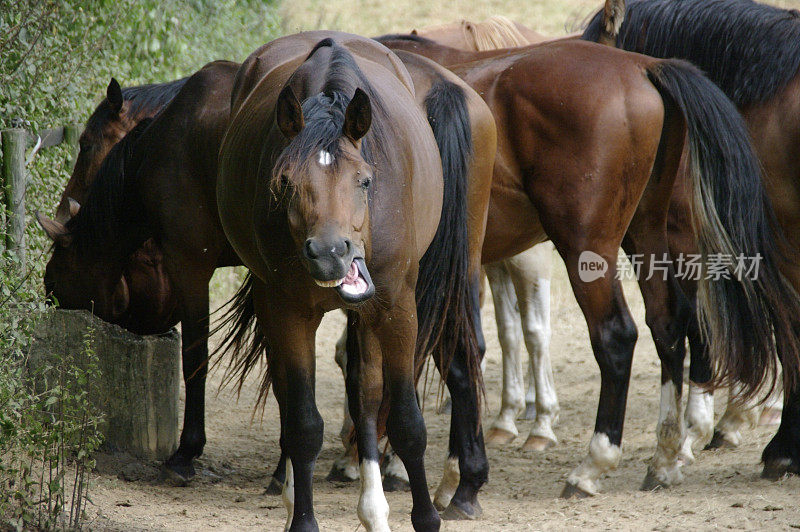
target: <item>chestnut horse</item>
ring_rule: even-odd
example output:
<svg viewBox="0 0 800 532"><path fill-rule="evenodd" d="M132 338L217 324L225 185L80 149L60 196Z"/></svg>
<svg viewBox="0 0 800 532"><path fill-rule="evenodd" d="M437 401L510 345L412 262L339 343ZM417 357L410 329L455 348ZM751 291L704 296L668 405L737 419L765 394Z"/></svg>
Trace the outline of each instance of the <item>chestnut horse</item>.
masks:
<svg viewBox="0 0 800 532"><path fill-rule="evenodd" d="M380 483L376 429L383 415L389 440L408 471L413 501L411 517L415 529L437 530L440 519L431 502L424 471L425 428L415 394L415 352L432 352L447 375L448 358L464 362L451 365L450 371L469 366L471 397L477 399L479 257L488 203L490 172L467 184L472 138L465 89L441 77L433 80L424 107L416 101L414 81L396 55L374 41L338 32L310 32L276 39L255 52L241 67L233 97L231 121L221 148L217 195L221 222L234 248L251 271L252 307L269 353L266 385L271 380L281 411L281 445L288 458L284 496L290 529L316 529L311 492L313 467L322 443L322 422L314 401L314 335L324 312L337 308L348 309L347 393L360 459L361 492L357 515L368 530L388 530L388 508ZM238 359L243 376L255 360ZM472 421L476 422L477 404L472 401ZM473 441L483 447L480 434Z"/></svg>
<svg viewBox="0 0 800 532"><path fill-rule="evenodd" d="M742 353L757 350L774 354L775 346L765 331L783 328L800 307L777 268L779 232L770 222L770 208L761 184L758 164L739 114L722 92L689 64L674 60L658 60L586 43L563 41L503 51L472 53L447 48L416 36L387 36L379 39L391 48L413 51L445 64L485 98L498 124L498 146L483 261L497 261L550 237L565 262L573 290L587 320L594 353L601 370L600 402L589 455L568 477L564 496L597 493L600 477L618 464L631 361L637 334L612 267L595 278L580 271L587 258L602 257L597 262L615 266L618 247L647 256L646 268L667 252L666 215L687 131L696 160L691 179L697 193L691 198L702 252L763 257L758 279L739 278L705 284L704 296L715 303L710 307L712 350ZM647 309L647 318L662 364L662 413L658 423L659 443L644 483L654 485L679 479L678 456L683 437L678 411L682 387L684 348L681 341L692 313L670 267L665 279L655 276L639 279ZM750 197L746 209L739 198Z"/></svg>
<svg viewBox="0 0 800 532"><path fill-rule="evenodd" d="M698 65L735 103L743 115L764 170L764 184L790 248L794 251L800 247L800 159L796 156L798 133L800 129L800 80L800 12L760 4L747 0L633 0L630 4L616 44L621 48L659 57L675 57L689 60ZM791 346L779 351L777 358L764 357L765 352L759 350L753 357L739 352L712 351L713 362L723 377L715 380L734 384L734 389L746 396L754 394L764 382L775 384L776 359L783 367L784 408L780 428L762 453L763 476L776 479L786 473L800 474L800 359ZM691 380L702 385L712 378L707 363L703 364L703 345L697 335L690 339L693 354ZM790 291L800 291L800 268L796 259L782 263L782 270L791 283ZM707 415L704 411L714 404L697 391L697 403L687 405L687 416L696 410L700 419L713 419L713 410ZM583 38L595 40L600 26L599 13L587 28ZM790 344L796 343L800 325L794 320L794 330L775 331L776 335L791 336ZM682 217L670 217L677 232L685 226ZM692 252L679 242L678 251ZM714 440L721 440L719 429Z"/></svg>
<svg viewBox="0 0 800 532"><path fill-rule="evenodd" d="M45 274L45 286L62 307L91 309L103 319L141 332L161 332L181 321L183 371L186 390L186 405L179 447L164 466L177 482L185 482L194 475L193 458L201 454L205 443L204 410L209 310L208 283L216 267L242 264L223 235L216 212L214 186L216 181L217 155L229 114L231 88L239 64L217 60L182 82L180 89L156 119L145 119L108 152L91 184L83 206L64 224L38 215L39 221L55 243Z"/></svg>

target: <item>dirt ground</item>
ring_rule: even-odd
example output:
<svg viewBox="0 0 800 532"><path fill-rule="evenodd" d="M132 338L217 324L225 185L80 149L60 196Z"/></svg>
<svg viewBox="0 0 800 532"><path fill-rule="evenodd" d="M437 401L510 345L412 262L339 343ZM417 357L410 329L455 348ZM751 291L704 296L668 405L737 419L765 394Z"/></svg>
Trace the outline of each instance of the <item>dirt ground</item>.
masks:
<svg viewBox="0 0 800 532"><path fill-rule="evenodd" d="M504 449L489 449L490 479L480 496L485 515L476 522L447 522L444 530L597 529L651 530L708 529L800 529L800 477L773 482L760 479L759 455L775 428L746 429L739 449L700 452L696 464L684 468L684 484L659 492L638 491L654 447L658 405L658 363L653 343L644 324L644 310L635 285L626 283L626 294L640 331L633 372L621 464L603 483L603 494L586 500L563 500L558 498L567 473L584 457L592 431L600 378L590 350L585 324L570 290L560 263L554 275L552 359L562 413L556 431L561 443L542 455L519 451L531 422L519 422L521 436ZM104 459L91 493L90 526L94 529L133 530L279 529L286 520L281 498L262 494L278 458L278 411L274 397L269 399L262 422L250 420L258 385L254 379L247 384L238 403L232 391L214 392L222 374L218 370L212 374L207 406L207 443L197 478L185 487L173 487L156 480L125 481L118 478L120 461ZM334 344L344 322L340 313L328 314L317 336L318 363L317 402L326 424L324 444L315 473L315 511L321 530L354 531L360 526L356 513L358 485L331 483L324 479L341 448L338 436L342 413L343 381L333 359ZM449 418L435 412L435 396L428 394L424 411L429 438L426 460L431 494L439 481L446 452ZM501 361L490 297L484 308L483 321L488 343L486 384L489 411L483 418L489 424L500 402ZM394 530L410 530L410 493L389 493L390 523ZM724 397L717 398L717 412L721 413Z"/></svg>

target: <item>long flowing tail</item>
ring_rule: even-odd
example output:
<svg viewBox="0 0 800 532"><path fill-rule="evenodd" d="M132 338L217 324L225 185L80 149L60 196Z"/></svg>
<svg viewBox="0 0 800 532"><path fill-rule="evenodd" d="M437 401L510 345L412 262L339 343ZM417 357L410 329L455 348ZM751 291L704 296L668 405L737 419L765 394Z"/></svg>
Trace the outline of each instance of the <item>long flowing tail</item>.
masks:
<svg viewBox="0 0 800 532"><path fill-rule="evenodd" d="M221 354L228 353L230 359L222 385L237 380L237 391L240 391L247 377L254 369L259 368L262 374L262 384L256 404L262 407L267 398L271 380L267 365L269 346L265 336L258 329L253 298L253 282L252 274L248 272L241 286L223 308L227 308L220 320L210 333L210 337L225 330L225 337L209 356L215 365L221 362Z"/></svg>
<svg viewBox="0 0 800 532"><path fill-rule="evenodd" d="M700 316L706 338L710 340L710 356L715 369L714 385L728 385L739 382L742 397L752 397L765 387L772 389L776 384L778 356L783 366L786 382L791 388L797 383L800 370L800 349L792 327L800 317L800 298L779 270L779 264L787 260L789 249L777 223L763 185L758 161L743 120L732 102L692 64L680 60L666 59L647 69L648 76L665 100L680 109L687 123L693 188L693 221L700 250L706 262L698 292Z"/></svg>
<svg viewBox="0 0 800 532"><path fill-rule="evenodd" d="M472 156L472 136L466 96L462 88L446 80L439 80L430 90L425 101L427 114L440 152L444 178L444 188L442 214L434 239L421 260L416 291L418 322L417 360L419 369L427 354L434 353L441 358L442 378L446 379L447 368L456 352L464 352L471 382L482 391L482 383L479 365L480 359L476 331L474 302L470 292L468 216L467 192L470 160Z"/></svg>

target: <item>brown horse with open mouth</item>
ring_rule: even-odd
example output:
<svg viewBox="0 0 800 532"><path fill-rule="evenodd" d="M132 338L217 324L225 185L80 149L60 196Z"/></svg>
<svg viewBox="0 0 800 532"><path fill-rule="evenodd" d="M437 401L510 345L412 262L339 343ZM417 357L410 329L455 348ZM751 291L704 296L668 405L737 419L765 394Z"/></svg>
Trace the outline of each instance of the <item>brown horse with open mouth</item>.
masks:
<svg viewBox="0 0 800 532"><path fill-rule="evenodd" d="M644 271L654 271L654 262L668 255L666 228L667 212L687 132L695 161L691 176L693 213L702 252L762 258L758 279L732 278L704 283L704 297L708 298L713 351L725 352L775 354L770 330L784 327L800 310L796 294L780 288L787 285L778 268L780 231L771 221L771 210L760 179L759 167L743 123L731 101L689 64L673 60L658 60L589 43L564 41L491 52L462 52L419 37L406 35L379 38L387 47L419 53L446 65L485 98L498 124L498 148L483 256L484 263L505 258L549 237L566 263L572 288L588 322L593 350L601 372L601 391L594 433L587 458L569 475L564 496L597 493L601 476L618 465L631 362L637 334L615 273L618 248L645 256ZM679 412L685 349L682 343L692 312L669 265L665 273L638 278L647 309L647 318L662 365L662 411L658 423L659 445L647 471L646 486L680 481L679 458L683 437ZM580 270L586 256L606 265L598 277Z"/></svg>
<svg viewBox="0 0 800 532"><path fill-rule="evenodd" d="M430 500L423 463L425 430L415 393L415 351L432 352L443 360L456 359L477 378L478 344L477 304L479 256L488 201L489 175L468 185L471 132L464 88L441 78L422 107L416 100L412 78L396 56L374 41L336 32L312 32L281 38L261 48L242 65L234 92L231 122L220 152L220 171L217 189L220 216L228 238L253 275L253 309L268 349L269 376L281 409L281 446L288 457L284 496L292 529L316 529L311 493L313 466L322 442L322 421L314 403L314 334L324 312L340 307L348 310L348 344L347 392L356 434L362 480L358 516L368 530L388 530L388 508L381 488L376 429L382 416L390 442L408 471L414 504L411 516L415 529L438 530L439 518ZM447 160L462 161L448 172ZM473 379L471 396L476 397L477 385ZM425 114L436 118L429 127Z"/></svg>

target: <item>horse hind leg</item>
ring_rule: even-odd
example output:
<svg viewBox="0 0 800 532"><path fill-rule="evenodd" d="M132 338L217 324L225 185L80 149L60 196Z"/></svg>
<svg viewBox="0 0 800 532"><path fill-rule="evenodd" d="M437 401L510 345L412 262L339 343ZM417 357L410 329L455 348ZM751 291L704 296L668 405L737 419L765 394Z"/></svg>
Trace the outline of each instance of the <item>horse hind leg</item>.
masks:
<svg viewBox="0 0 800 532"><path fill-rule="evenodd" d="M575 249L575 244L561 243L554 238L554 242L564 258L575 296L585 316L589 330L593 351L601 373L601 385L595 429L587 456L568 476L562 497L585 497L599 493L601 476L616 468L621 457L621 441L634 346L638 336L636 327L625 302L619 280L614 277L613 267L616 263L616 246L592 250L611 267L600 277L585 281L581 279L582 273L579 260L581 249Z"/></svg>
<svg viewBox="0 0 800 532"><path fill-rule="evenodd" d="M442 518L449 520L461 520L476 519L482 515L482 509L478 501L478 492L488 479L489 466L479 419L477 387L471 382L469 368L464 349L458 349L453 355L447 374L446 384L452 399L452 407L449 446L449 451L442 480L435 494L434 503L437 509L442 510ZM475 325L479 351L482 359L485 352L485 342L480 324L479 303L479 277L476 273L474 281L470 283L470 296L473 301L472 307L475 313L472 318ZM443 371L441 353L435 353L434 356L439 372Z"/></svg>
<svg viewBox="0 0 800 532"><path fill-rule="evenodd" d="M681 450L679 458L686 466L695 462L694 446L704 448L712 439L714 427L714 398L713 391L707 390L702 386L711 379L711 369L707 351L707 347L701 336L696 310L690 318L687 336L690 349L689 389L684 418L686 426L686 435ZM684 285L684 293L693 297L694 290L688 294Z"/></svg>
<svg viewBox="0 0 800 532"><path fill-rule="evenodd" d="M515 421L518 414L524 407L524 397L521 346L522 333L517 306L518 302L513 290L514 286L507 268L507 261L485 265L485 270L488 277L494 303L495 315L502 354L502 365L503 373L500 411L487 432L486 439L487 446L503 446L514 440L519 434Z"/></svg>
<svg viewBox="0 0 800 532"><path fill-rule="evenodd" d="M683 478L680 468L682 464L680 458L686 432L681 407L686 335L692 309L678 284L667 249L666 233L656 224L635 217L623 244L624 248L640 266L638 278L646 309L646 321L650 329L661 364L661 396L657 432L657 448L651 460L641 489L646 491L670 486L681 482ZM645 212L650 212L645 205Z"/></svg>
<svg viewBox="0 0 800 532"><path fill-rule="evenodd" d="M523 446L522 450L543 451L557 444L558 440L553 430L553 426L558 420L559 408L550 359L549 346L551 334L550 319L550 281L552 265L552 246L548 243L543 243L508 260L507 267L513 281L517 297L525 342L529 357L529 372L533 379L533 387L535 395L535 411L534 424L529 436Z"/></svg>
<svg viewBox="0 0 800 532"><path fill-rule="evenodd" d="M781 421L778 431L762 453L762 461L764 465L762 473L763 478L777 480L788 474L800 475L800 389L796 389L790 393L785 394L783 410Z"/></svg>

